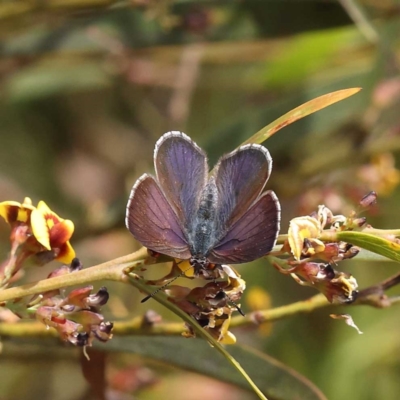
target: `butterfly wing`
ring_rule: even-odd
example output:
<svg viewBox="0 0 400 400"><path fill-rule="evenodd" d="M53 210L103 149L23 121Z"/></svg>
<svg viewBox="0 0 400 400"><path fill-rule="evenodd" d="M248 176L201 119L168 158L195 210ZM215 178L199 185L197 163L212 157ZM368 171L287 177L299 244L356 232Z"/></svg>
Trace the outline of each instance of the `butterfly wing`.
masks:
<svg viewBox="0 0 400 400"><path fill-rule="evenodd" d="M229 227L243 215L258 197L263 189L270 175L272 166L272 159L267 149L261 145L253 144L249 144L241 147L237 150L228 154L222 158L217 165L215 176L219 194L218 217L218 229L223 235Z"/></svg>
<svg viewBox="0 0 400 400"><path fill-rule="evenodd" d="M210 252L208 256L209 261L216 264L223 264L228 263L235 264L249 262L261 257L270 251L275 244L280 227L280 204L275 194L271 191L267 191L231 226L226 234L214 247Z"/></svg>
<svg viewBox="0 0 400 400"><path fill-rule="evenodd" d="M137 181L133 187L128 202L126 213L126 226L135 238L146 247L154 251L177 258L184 259L189 259L191 255L189 249L186 238L177 216L169 204L157 182L150 176L144 173Z"/></svg>
<svg viewBox="0 0 400 400"><path fill-rule="evenodd" d="M181 132L173 131L165 134L160 138L156 144L154 155L156 175L160 186L166 198L179 218L182 225L189 228L197 212L200 194L206 183L208 169L206 156L202 149L195 144L188 136Z"/></svg>

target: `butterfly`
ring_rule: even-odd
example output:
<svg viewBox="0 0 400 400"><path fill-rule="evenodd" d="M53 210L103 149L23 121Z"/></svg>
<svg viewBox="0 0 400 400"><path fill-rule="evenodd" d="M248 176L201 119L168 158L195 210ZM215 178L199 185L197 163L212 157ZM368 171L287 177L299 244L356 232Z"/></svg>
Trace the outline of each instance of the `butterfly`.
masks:
<svg viewBox="0 0 400 400"><path fill-rule="evenodd" d="M273 191L262 192L271 173L272 159L267 149L259 144L247 144L220 158L213 172L209 177L206 153L183 132L173 131L164 134L156 143L154 153L154 161L156 177L146 174L142 175L133 186L129 199L126 212L126 227L139 242L150 250L179 259L188 260L197 275L207 276L207 271L223 264L238 264L252 261L270 252L275 244L280 227L280 205L277 197Z"/></svg>

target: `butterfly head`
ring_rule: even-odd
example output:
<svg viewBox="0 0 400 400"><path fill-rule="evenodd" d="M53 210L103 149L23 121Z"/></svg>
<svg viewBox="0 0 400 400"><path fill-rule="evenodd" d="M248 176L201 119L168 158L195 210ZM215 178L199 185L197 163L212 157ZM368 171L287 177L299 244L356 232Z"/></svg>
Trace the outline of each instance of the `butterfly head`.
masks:
<svg viewBox="0 0 400 400"><path fill-rule="evenodd" d="M210 262L207 257L199 255L195 256L192 256L189 260L190 265L194 268L195 274L195 276L200 276L206 279L210 279L218 277L218 265Z"/></svg>

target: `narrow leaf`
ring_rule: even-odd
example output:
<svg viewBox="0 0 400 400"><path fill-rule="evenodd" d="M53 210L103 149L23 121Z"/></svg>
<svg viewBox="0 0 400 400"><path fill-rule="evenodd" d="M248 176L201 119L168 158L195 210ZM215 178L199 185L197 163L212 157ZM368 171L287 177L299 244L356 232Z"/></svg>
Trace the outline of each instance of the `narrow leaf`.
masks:
<svg viewBox="0 0 400 400"><path fill-rule="evenodd" d="M186 371L188 370L208 376L218 380L230 383L245 390L250 389L239 373L219 354L206 342L198 339L188 339L176 337L162 337L136 336L134 337L117 337L107 343L106 349L103 345L102 349L125 352L132 352L148 358L164 362L178 367ZM232 344L229 348L230 353L243 365L252 377L259 388L267 395L270 400L296 400L300 399L315 400L326 400L325 396L315 385L295 371L269 356L250 348Z"/></svg>
<svg viewBox="0 0 400 400"><path fill-rule="evenodd" d="M385 257L398 262L400 261L400 246L399 244L381 237L371 234L360 232L346 231L341 232L337 232L336 235L337 239L341 241L347 242Z"/></svg>
<svg viewBox="0 0 400 400"><path fill-rule="evenodd" d="M362 88L351 88L341 90L326 94L309 101L290 111L263 128L248 139L242 144L259 143L259 145L278 131L283 128L302 118L353 95L359 92Z"/></svg>

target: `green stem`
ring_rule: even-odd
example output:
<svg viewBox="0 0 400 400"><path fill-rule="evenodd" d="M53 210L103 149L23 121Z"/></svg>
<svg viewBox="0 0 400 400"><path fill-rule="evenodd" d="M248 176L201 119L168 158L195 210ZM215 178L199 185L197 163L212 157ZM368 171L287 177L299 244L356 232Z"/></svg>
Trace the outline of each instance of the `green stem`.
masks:
<svg viewBox="0 0 400 400"><path fill-rule="evenodd" d="M278 307L271 309L256 311L248 314L244 317L240 316L232 317L230 327L236 327L248 325L256 323L270 322L282 319L297 314L309 313L317 309L331 305L328 301L325 296L321 294L317 294L309 299Z"/></svg>
<svg viewBox="0 0 400 400"><path fill-rule="evenodd" d="M0 291L0 302L14 299L41 293L48 291L76 285L89 284L95 281L104 280L121 281L123 282L127 280L125 269L129 267L136 267L144 265L148 256L146 248L143 248L131 254L117 258L108 262L88 268L69 274L47 279Z"/></svg>
<svg viewBox="0 0 400 400"><path fill-rule="evenodd" d="M317 309L331 305L321 293L305 300L271 309L254 311L248 314L244 317L238 316L231 319L230 327L249 326L266 322L270 322L282 319L298 314L309 313ZM138 316L126 321L122 321L114 323L113 333L116 335L170 335L174 336L183 334L187 329L183 323L177 322L162 322L149 325L145 323L145 317ZM57 332L52 329L48 329L41 323L30 321L20 321L15 323L0 323L0 336L23 337L35 337L58 336ZM132 278L131 283L141 291L150 293L151 289L147 286L145 282L136 278ZM166 305L169 301L160 300L157 295L157 300Z"/></svg>
<svg viewBox="0 0 400 400"><path fill-rule="evenodd" d="M329 306L336 307L341 305L329 303L321 293L308 299L282 306L270 309L254 311L243 316L236 316L231 319L230 328L246 326L252 326L266 322L272 322L299 314L311 313L315 310ZM142 316L138 316L126 321L121 321L114 323L113 333L117 336L132 335L153 335L174 336L181 335L188 330L183 323L177 322L162 322L151 324L146 324L146 318ZM0 322L0 336L19 337L58 337L56 330L48 329L41 323L30 321L20 321L13 323ZM381 308L383 307L380 303L374 300L374 288L380 285L377 285L360 291L360 297L352 306L367 305ZM144 292L150 293L150 290L145 283L135 278L134 286ZM386 307L400 302L400 297L386 298L387 302ZM381 287L386 282L382 282Z"/></svg>
<svg viewBox="0 0 400 400"><path fill-rule="evenodd" d="M276 243L277 245L281 245L285 243L284 242L288 239L288 234L280 234L277 239Z"/></svg>

